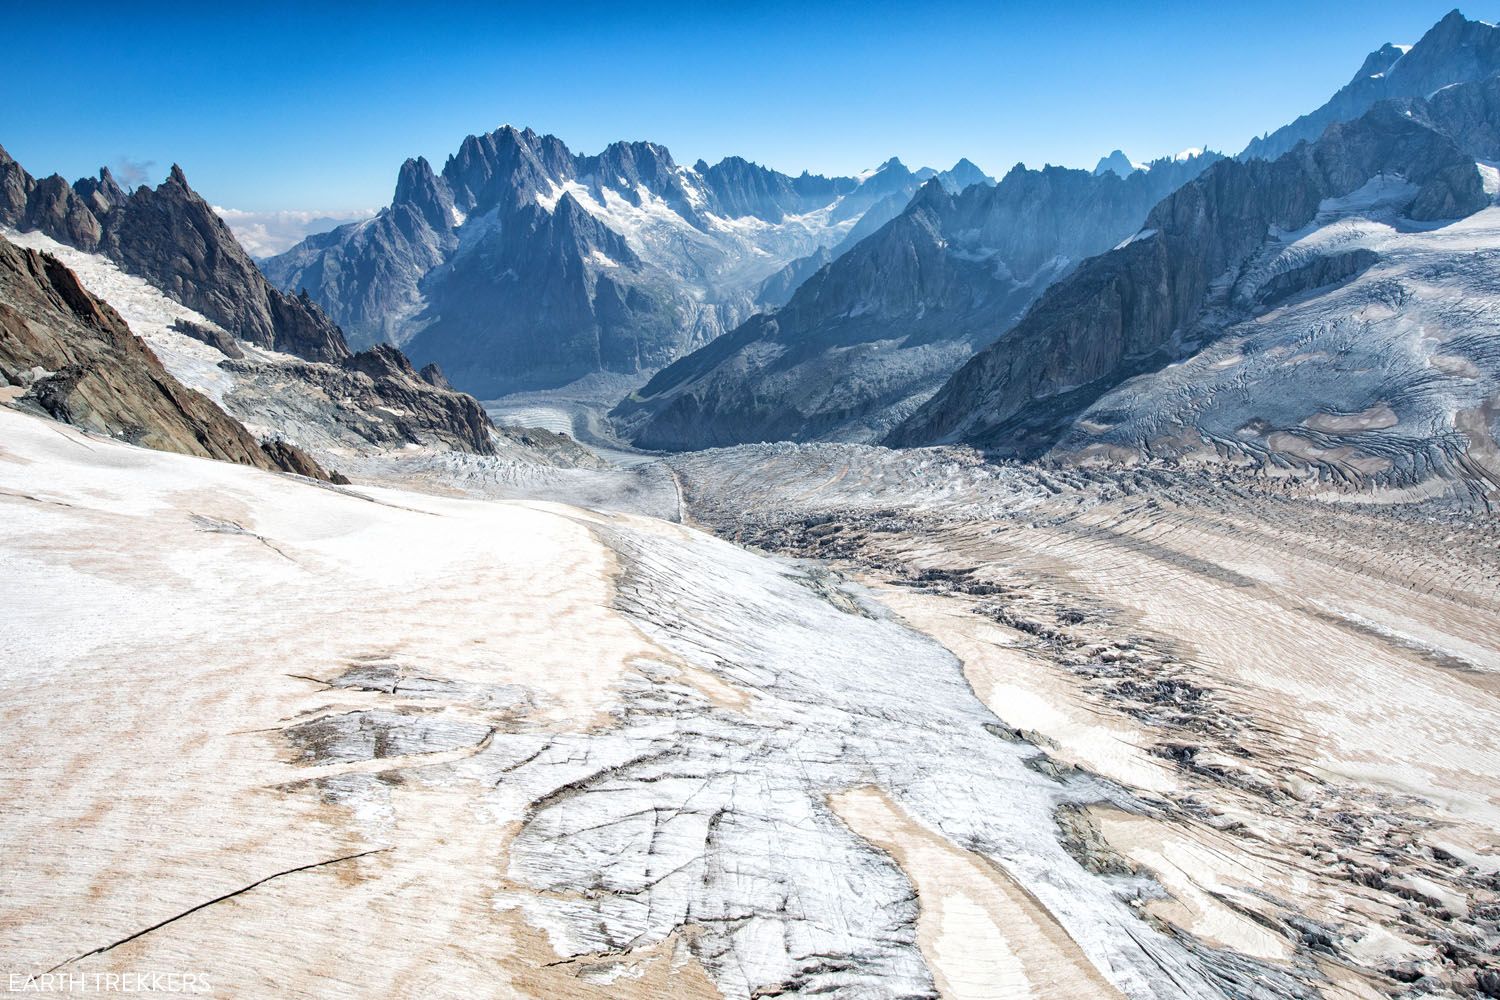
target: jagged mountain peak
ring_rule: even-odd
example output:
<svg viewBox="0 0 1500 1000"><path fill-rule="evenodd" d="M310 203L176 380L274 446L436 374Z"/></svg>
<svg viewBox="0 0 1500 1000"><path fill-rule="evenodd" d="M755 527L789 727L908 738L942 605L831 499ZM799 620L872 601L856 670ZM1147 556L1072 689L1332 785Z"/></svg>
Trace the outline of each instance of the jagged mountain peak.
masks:
<svg viewBox="0 0 1500 1000"><path fill-rule="evenodd" d="M516 207L533 200L537 194L572 177L576 171L572 155L561 140L551 135L539 135L529 127L520 131L507 125L490 133L466 136L455 154L449 156L440 174L450 190L455 205L463 212L487 211L503 202Z"/></svg>
<svg viewBox="0 0 1500 1000"><path fill-rule="evenodd" d="M437 179L428 161L422 156L405 160L400 168L394 197L395 203L410 200L415 189L433 184Z"/></svg>
<svg viewBox="0 0 1500 1000"><path fill-rule="evenodd" d="M965 157L960 159L948 170L935 175L950 192L956 193L976 184L995 185L995 180L984 173L982 169Z"/></svg>
<svg viewBox="0 0 1500 1000"><path fill-rule="evenodd" d="M1240 154L1240 158L1274 159L1291 150L1299 141L1315 142L1329 125L1356 119L1383 99L1426 98L1446 86L1484 79L1500 71L1500 28L1487 22L1468 19L1455 8L1436 23L1412 46L1387 44L1369 55L1349 83L1318 109L1265 136L1252 140Z"/></svg>
<svg viewBox="0 0 1500 1000"><path fill-rule="evenodd" d="M670 152L666 147L647 140L617 140L606 145L597 158L644 161L660 161L675 166L675 162Z"/></svg>
<svg viewBox="0 0 1500 1000"><path fill-rule="evenodd" d="M952 197L946 187L938 177L932 177L925 181L913 197L906 211L911 212L927 208L941 211L952 207Z"/></svg>
<svg viewBox="0 0 1500 1000"><path fill-rule="evenodd" d="M400 170L392 203L392 210L407 206L418 214L434 234L444 234L459 222L451 189L444 180L435 174L425 156L405 160Z"/></svg>
<svg viewBox="0 0 1500 1000"><path fill-rule="evenodd" d="M1093 171L1096 176L1108 173L1112 173L1125 178L1140 168L1121 149L1115 149L1109 154L1101 158Z"/></svg>
<svg viewBox="0 0 1500 1000"><path fill-rule="evenodd" d="M507 141L528 144L534 143L541 136L529 126L518 128L509 123L504 123L486 134L498 141Z"/></svg>
<svg viewBox="0 0 1500 1000"><path fill-rule="evenodd" d="M595 156L579 155L575 157L576 173L583 177L592 177L600 184L622 186L628 190L643 186L657 194L663 194L674 187L677 166L668 148L648 141L613 141Z"/></svg>
<svg viewBox="0 0 1500 1000"><path fill-rule="evenodd" d="M75 192L96 215L101 215L110 211L125 201L128 197L125 191L120 187L107 167L101 167L97 178L82 178L75 182L73 186Z"/></svg>
<svg viewBox="0 0 1500 1000"><path fill-rule="evenodd" d="M1437 33L1451 36L1467 32L1473 25L1487 25L1487 22L1472 20L1466 17L1459 8L1455 7L1437 21L1433 28L1429 29L1428 36Z"/></svg>
<svg viewBox="0 0 1500 1000"><path fill-rule="evenodd" d="M1381 76L1389 70L1412 46L1387 42L1379 48L1370 53L1350 82L1352 84L1364 79Z"/></svg>

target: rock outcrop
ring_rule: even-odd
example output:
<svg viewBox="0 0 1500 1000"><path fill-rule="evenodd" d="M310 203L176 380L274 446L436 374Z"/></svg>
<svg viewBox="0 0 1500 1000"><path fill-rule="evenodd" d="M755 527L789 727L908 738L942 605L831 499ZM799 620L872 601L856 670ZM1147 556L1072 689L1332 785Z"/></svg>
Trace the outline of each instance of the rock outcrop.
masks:
<svg viewBox="0 0 1500 1000"><path fill-rule="evenodd" d="M245 354L238 341L219 328L205 325L183 319L178 319L172 323L171 328L176 331L215 348L227 357L233 359L243 358Z"/></svg>
<svg viewBox="0 0 1500 1000"><path fill-rule="evenodd" d="M355 410L382 415L370 425L388 429L388 434L370 434L371 441L394 444L420 442L435 435L443 442L460 450L483 454L493 452L492 425L483 408L471 396L453 391L437 367L431 364L418 373L401 350L389 345L379 345L344 359L337 368L308 365L307 380L322 387L331 398L354 404Z"/></svg>
<svg viewBox="0 0 1500 1000"><path fill-rule="evenodd" d="M63 422L151 448L327 479L330 475L313 459L285 441L258 442L244 427L205 396L187 388L169 374L149 348L136 337L114 309L88 292L76 276L53 257L17 247L0 237L0 381L9 386L18 405L38 409Z"/></svg>

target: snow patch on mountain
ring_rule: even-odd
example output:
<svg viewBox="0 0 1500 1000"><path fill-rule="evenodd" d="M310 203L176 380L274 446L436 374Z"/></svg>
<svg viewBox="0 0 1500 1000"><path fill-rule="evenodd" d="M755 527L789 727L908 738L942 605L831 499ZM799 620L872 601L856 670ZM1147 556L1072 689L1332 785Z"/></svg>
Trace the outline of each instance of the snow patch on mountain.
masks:
<svg viewBox="0 0 1500 1000"><path fill-rule="evenodd" d="M216 348L172 329L173 323L186 322L225 334L221 328L199 313L171 299L144 279L126 273L104 255L86 253L58 242L37 231L22 233L0 228L0 234L17 245L53 255L77 275L89 292L109 303L122 316L133 332L150 346L170 373L186 386L201 392L223 407L226 394L235 387L235 378L218 364L226 357ZM241 340L242 351L288 360L292 356L265 351Z"/></svg>

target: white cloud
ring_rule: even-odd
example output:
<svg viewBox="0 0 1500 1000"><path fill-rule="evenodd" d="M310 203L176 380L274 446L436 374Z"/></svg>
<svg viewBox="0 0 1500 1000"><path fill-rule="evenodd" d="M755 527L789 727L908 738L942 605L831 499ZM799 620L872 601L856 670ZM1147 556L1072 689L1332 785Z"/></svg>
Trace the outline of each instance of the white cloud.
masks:
<svg viewBox="0 0 1500 1000"><path fill-rule="evenodd" d="M214 210L230 227L241 244L253 257L267 257L283 252L310 235L327 231L345 223L371 217L377 213L372 209L336 211L301 211L289 210L265 212L254 212L214 206Z"/></svg>
<svg viewBox="0 0 1500 1000"><path fill-rule="evenodd" d="M152 177L156 175L156 160L135 160L122 154L117 160L113 170L116 181L127 190L131 190L140 185L150 183Z"/></svg>

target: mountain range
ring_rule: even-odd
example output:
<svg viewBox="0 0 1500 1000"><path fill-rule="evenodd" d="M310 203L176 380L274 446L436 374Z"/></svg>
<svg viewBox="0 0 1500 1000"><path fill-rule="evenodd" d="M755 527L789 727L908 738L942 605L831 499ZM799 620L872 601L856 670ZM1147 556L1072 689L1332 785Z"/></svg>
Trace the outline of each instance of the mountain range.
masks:
<svg viewBox="0 0 1500 1000"><path fill-rule="evenodd" d="M1032 171L1019 164L996 185L975 184L955 194L937 179L928 181L899 215L813 274L780 310L757 315L723 338L667 367L612 413L621 432L643 448L686 449L772 439L870 440L879 436L930 394L969 356L1013 324L1042 290L1085 258L1108 249L1135 231L1153 204L1218 158L1208 154L1185 160L1164 159L1126 177L1053 167Z"/></svg>
<svg viewBox="0 0 1500 1000"><path fill-rule="evenodd" d="M11 845L0 912L1 972L25 993L100 984L228 995L412 995L668 998L1009 996L1248 1000L1500 996L1500 519L1500 29L1450 14L1413 46L1382 46L1331 102L1233 157L1196 149L1142 163L1115 149L1091 168L911 170L895 158L858 177L789 176L740 158L683 166L648 141L580 156L554 137L508 127L467 138L443 166L406 160L389 207L258 262L176 165L161 184L126 190L110 175L36 178L0 149L0 745L0 843Z"/></svg>
<svg viewBox="0 0 1500 1000"><path fill-rule="evenodd" d="M401 165L392 203L375 217L320 234L261 264L274 284L322 306L359 344L400 343L418 364L438 363L456 386L485 397L559 386L596 372L653 377L612 412L617 432L640 447L678 449L770 439L877 441L903 421L973 354L1002 337L1053 283L1137 232L1155 205L1220 158L1197 150L1140 165L1116 149L1091 172L1017 167L997 184L966 159L947 171L911 170L895 158L859 177L790 176L737 157L682 166L654 142L618 142L596 155L577 154L554 136L506 126L465 140L439 171L421 157ZM1500 67L1495 29L1454 12L1410 46L1384 45L1365 59L1349 84L1318 109L1248 144L1239 160L1273 160L1336 123L1356 119L1385 99L1426 97L1440 88L1484 78Z"/></svg>
<svg viewBox="0 0 1500 1000"><path fill-rule="evenodd" d="M1369 471L1400 480L1456 462L1452 420L1438 419L1444 405L1470 408L1486 381L1430 396L1401 444L1371 444L1394 454L1364 462L1339 435L1303 424L1363 433L1360 421L1317 420L1318 409L1359 414L1376 405L1368 380L1345 377L1330 391L1324 377L1262 361L1232 374L1255 372L1255 391L1271 398L1246 408L1185 382L1175 366L1259 314L1297 309L1310 291L1354 279L1394 243L1369 238L1359 252L1311 262L1298 231L1372 213L1400 230L1466 217L1487 206L1492 58L1500 29L1453 13L1411 46L1384 46L1366 59L1354 83L1318 110L1224 163L1215 154L1169 158L1142 169L1116 150L1092 172L1015 169L993 189L974 188L954 196L926 186L901 215L810 276L781 309L760 314L727 336L666 368L612 411L619 432L641 447L678 450L765 440L879 440L902 446L962 442L1002 455L1035 456L1066 440L1070 454L1122 457L1219 453L1255 463L1332 465L1355 479ZM1087 419L1080 415L1114 387L1149 370L1161 371L1155 383L1130 382L1130 407ZM1424 380L1425 358L1385 347L1381 362ZM1448 442L1436 458L1410 440L1422 426ZM1209 410L1243 412L1236 426L1202 427ZM1253 265L1266 287L1247 285L1236 269ZM1394 405L1411 395L1398 385L1377 402ZM1493 366L1468 357L1452 362L1483 373ZM1286 142L1295 148L1277 160L1260 156ZM1415 188L1382 188L1391 174ZM1317 143L1297 140L1312 129Z"/></svg>
<svg viewBox="0 0 1500 1000"><path fill-rule="evenodd" d="M1427 98L1446 86L1482 80L1500 71L1500 34L1492 23L1468 19L1456 9L1447 14L1413 45L1387 43L1369 54L1351 80L1322 106L1273 132L1249 142L1240 158L1274 159L1290 151L1301 141L1316 141L1330 124L1355 119L1383 100L1399 98Z"/></svg>
<svg viewBox="0 0 1500 1000"><path fill-rule="evenodd" d="M124 192L107 171L71 184L56 176L37 180L0 150L0 223L106 259L194 313L157 337L170 356L184 337L221 351L220 371L238 373L230 410L264 428L280 394L299 398L296 437L325 458L347 434L369 446L430 439L482 453L497 434L471 396L553 388L601 371L647 379L609 412L613 431L642 449L682 450L772 440L971 444L996 455L1122 459L1222 456L1260 463L1323 461L1351 476L1372 470L1398 479L1457 462L1455 419L1469 421L1491 367L1483 351L1441 355L1454 371L1436 379L1428 353L1399 350L1389 325L1414 322L1411 264L1423 253L1447 255L1459 285L1486 272L1442 238L1455 220L1482 216L1497 179L1493 75L1500 67L1500 29L1453 12L1411 46L1382 45L1325 105L1251 144L1234 160L1196 149L1141 165L1115 149L1091 171L1018 165L997 182L966 159L947 171L911 170L894 157L859 177L790 176L738 157L684 167L653 142L615 142L596 155L575 154L559 138L509 126L467 138L439 171L421 157L402 164L391 205L371 218L316 235L258 267L176 166L162 185ZM1382 385L1276 364L1296 323L1342 303L1381 301L1392 286L1406 289L1382 335L1343 350L1378 354ZM1259 396L1233 407L1226 384ZM1344 415L1371 412L1381 428ZM333 411L320 398L357 401Z"/></svg>
<svg viewBox="0 0 1500 1000"><path fill-rule="evenodd" d="M592 372L647 373L714 339L752 314L766 295L775 295L777 273L897 215L923 181L938 175L949 185L983 182L985 176L966 160L940 175L929 169L913 171L894 158L862 177L789 176L740 158L680 167L665 148L649 142L616 142L597 155L575 154L557 137L506 126L484 135L467 137L438 173L421 157L401 165L392 204L374 218L313 237L262 265L283 289L304 289L361 343L401 343L419 362L439 362L456 385L482 395L564 384Z"/></svg>
<svg viewBox="0 0 1500 1000"><path fill-rule="evenodd" d="M1316 143L1299 145L1278 160L1223 160L1159 204L1129 243L1091 260L1048 292L1012 331L969 361L940 391L886 438L893 445L962 441L1003 456L1034 457L1047 453L1129 460L1207 457L1270 465L1316 464L1341 477L1409 483L1487 454L1489 400L1500 385L1500 355L1484 305L1500 275L1493 249L1500 176L1489 164L1500 152L1500 78L1443 86L1430 98L1383 101L1352 122L1331 124Z"/></svg>

